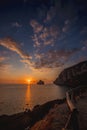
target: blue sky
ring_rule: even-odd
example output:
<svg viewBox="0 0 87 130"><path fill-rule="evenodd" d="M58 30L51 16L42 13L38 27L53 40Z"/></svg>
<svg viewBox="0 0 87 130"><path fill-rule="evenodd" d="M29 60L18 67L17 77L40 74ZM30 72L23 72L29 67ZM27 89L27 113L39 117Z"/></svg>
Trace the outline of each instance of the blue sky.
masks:
<svg viewBox="0 0 87 130"><path fill-rule="evenodd" d="M82 61L87 60L87 7L86 0L31 0L20 0L16 1L7 0L6 2L1 0L0 3L0 58L0 71L2 75L2 77L0 77L0 80L8 80L8 78L15 82L19 79L23 79L23 75L26 79L27 77L31 77L34 79L41 79L46 80L53 81L60 72L65 68Z"/></svg>

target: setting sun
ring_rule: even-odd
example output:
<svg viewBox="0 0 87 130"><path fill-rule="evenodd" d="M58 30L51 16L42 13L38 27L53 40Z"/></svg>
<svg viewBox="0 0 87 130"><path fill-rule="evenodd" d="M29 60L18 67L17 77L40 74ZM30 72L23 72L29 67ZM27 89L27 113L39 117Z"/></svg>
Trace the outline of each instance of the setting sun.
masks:
<svg viewBox="0 0 87 130"><path fill-rule="evenodd" d="M31 83L31 79L27 79L27 83L30 84Z"/></svg>

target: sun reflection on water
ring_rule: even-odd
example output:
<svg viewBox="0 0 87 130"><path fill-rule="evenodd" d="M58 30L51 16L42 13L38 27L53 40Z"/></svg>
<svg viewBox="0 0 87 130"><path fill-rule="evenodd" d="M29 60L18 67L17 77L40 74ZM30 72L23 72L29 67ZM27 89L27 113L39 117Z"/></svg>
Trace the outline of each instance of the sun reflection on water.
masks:
<svg viewBox="0 0 87 130"><path fill-rule="evenodd" d="M26 90L25 101L26 105L29 106L30 106L31 95L30 88L31 90L31 86L29 85L28 85Z"/></svg>

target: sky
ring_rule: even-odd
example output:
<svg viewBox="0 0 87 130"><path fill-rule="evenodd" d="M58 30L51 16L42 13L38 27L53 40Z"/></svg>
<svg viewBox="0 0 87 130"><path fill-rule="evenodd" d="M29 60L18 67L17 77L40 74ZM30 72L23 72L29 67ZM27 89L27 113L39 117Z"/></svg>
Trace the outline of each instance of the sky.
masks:
<svg viewBox="0 0 87 130"><path fill-rule="evenodd" d="M12 0L1 0L0 3L0 83L26 83L28 79L33 81L33 83L39 80L40 79L45 81L46 83L53 82L63 69L78 63L82 61L87 60L87 7L86 0Z"/></svg>

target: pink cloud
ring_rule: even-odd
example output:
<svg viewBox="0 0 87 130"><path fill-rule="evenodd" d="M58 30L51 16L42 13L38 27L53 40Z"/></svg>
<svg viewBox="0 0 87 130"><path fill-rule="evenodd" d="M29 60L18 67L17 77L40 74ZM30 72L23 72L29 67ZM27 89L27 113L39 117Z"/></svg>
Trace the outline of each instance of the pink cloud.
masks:
<svg viewBox="0 0 87 130"><path fill-rule="evenodd" d="M31 56L30 56L21 50L20 46L13 40L10 38L5 38L0 40L0 45L5 47L10 50L15 52L19 55L20 55L21 58L24 58L31 59Z"/></svg>
<svg viewBox="0 0 87 130"><path fill-rule="evenodd" d="M46 45L44 46L49 45L53 46L55 42L55 41L58 37L60 34L59 28L58 27L53 25L54 26L48 26L50 27L44 26L40 24L36 21L35 20L31 20L30 24L32 27L34 31L34 33L32 37L32 39L34 42L34 47L39 47L43 45L43 46Z"/></svg>
<svg viewBox="0 0 87 130"><path fill-rule="evenodd" d="M31 62L32 56L31 56L24 52L16 42L10 38L3 38L5 39L0 39L0 45L8 49L9 50L14 52L18 54L23 61L25 61L25 63L28 63L26 64L31 65ZM3 58L0 60L5 60Z"/></svg>
<svg viewBox="0 0 87 130"><path fill-rule="evenodd" d="M36 20L32 20L31 19L30 24L32 27L35 33L38 33L42 31L43 27L41 24L39 24Z"/></svg>
<svg viewBox="0 0 87 130"><path fill-rule="evenodd" d="M0 57L0 71L6 71L12 66L10 64L6 63L6 60L9 58L1 56Z"/></svg>
<svg viewBox="0 0 87 130"><path fill-rule="evenodd" d="M34 63L34 67L37 69L44 68L55 68L62 67L64 65L65 61L69 59L70 57L71 56L80 50L78 49L75 49L71 50L57 50L57 51L55 50L51 50L44 54L36 54L36 57L34 57L38 60Z"/></svg>

